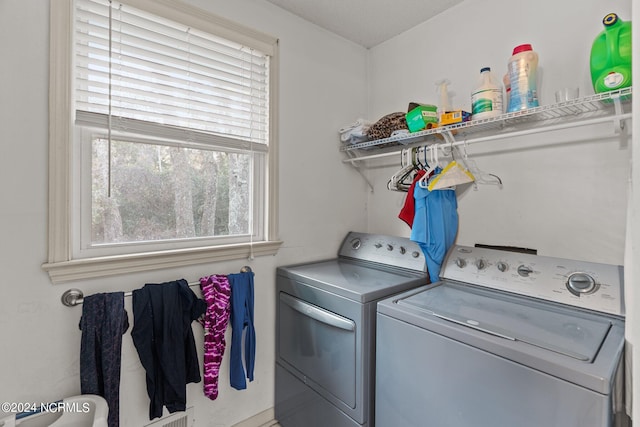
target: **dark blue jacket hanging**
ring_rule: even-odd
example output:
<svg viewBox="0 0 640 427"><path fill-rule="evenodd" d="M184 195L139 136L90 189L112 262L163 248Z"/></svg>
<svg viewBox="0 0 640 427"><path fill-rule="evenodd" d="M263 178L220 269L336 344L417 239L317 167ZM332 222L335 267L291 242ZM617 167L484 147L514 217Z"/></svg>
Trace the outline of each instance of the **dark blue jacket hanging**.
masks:
<svg viewBox="0 0 640 427"><path fill-rule="evenodd" d="M164 405L170 413L186 410L186 383L201 382L199 363L191 323L202 315L206 310L206 303L195 295L185 280L181 280L159 284L146 284L143 288L133 291L132 298L134 325L131 334L141 362L146 372L147 391L150 399L149 420L162 416Z"/></svg>

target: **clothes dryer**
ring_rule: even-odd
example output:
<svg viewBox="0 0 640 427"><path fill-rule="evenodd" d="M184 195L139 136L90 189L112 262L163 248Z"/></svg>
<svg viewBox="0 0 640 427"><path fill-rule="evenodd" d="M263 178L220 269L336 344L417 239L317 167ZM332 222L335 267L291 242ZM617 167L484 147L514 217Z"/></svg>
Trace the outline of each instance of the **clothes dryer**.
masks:
<svg viewBox="0 0 640 427"><path fill-rule="evenodd" d="M376 305L378 301L387 297L428 283L425 260L418 245L406 238L351 232L346 236L335 259L277 268L277 278L275 412L276 418L283 427L342 427L373 426L375 361Z"/></svg>

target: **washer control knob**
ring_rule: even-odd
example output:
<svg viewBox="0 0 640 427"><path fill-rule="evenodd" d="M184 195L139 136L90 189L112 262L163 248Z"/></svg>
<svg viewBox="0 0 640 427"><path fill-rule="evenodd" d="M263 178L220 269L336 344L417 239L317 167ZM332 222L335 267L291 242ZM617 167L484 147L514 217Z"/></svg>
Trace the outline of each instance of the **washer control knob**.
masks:
<svg viewBox="0 0 640 427"><path fill-rule="evenodd" d="M530 274L534 272L533 271L530 267L524 265L520 265L517 269L518 274L523 277L529 277Z"/></svg>
<svg viewBox="0 0 640 427"><path fill-rule="evenodd" d="M481 270L485 269L486 265L485 261L484 260L480 258L481 259L476 260L475 264L478 270Z"/></svg>
<svg viewBox="0 0 640 427"><path fill-rule="evenodd" d="M377 243L373 246L378 249L382 247L382 244L381 243Z"/></svg>
<svg viewBox="0 0 640 427"><path fill-rule="evenodd" d="M387 244L387 250L389 251L393 251L394 248L393 245L389 244Z"/></svg>
<svg viewBox="0 0 640 427"><path fill-rule="evenodd" d="M460 268L464 268L466 265L466 260L462 258L458 258L455 260L455 264Z"/></svg>
<svg viewBox="0 0 640 427"><path fill-rule="evenodd" d="M412 257L417 258L421 255L420 254L418 251L413 251L412 253Z"/></svg>
<svg viewBox="0 0 640 427"><path fill-rule="evenodd" d="M508 264L504 262L501 261L497 263L497 267L500 272L506 272L508 269Z"/></svg>
<svg viewBox="0 0 640 427"><path fill-rule="evenodd" d="M400 253L404 255L406 252L406 248L402 246L400 246L399 251Z"/></svg>
<svg viewBox="0 0 640 427"><path fill-rule="evenodd" d="M594 292L598 289L598 285L595 280L592 276L586 273L580 272L574 272L568 277L566 285L568 290L574 295L579 296L582 294L589 294Z"/></svg>
<svg viewBox="0 0 640 427"><path fill-rule="evenodd" d="M361 247L362 243L360 239L358 238L356 238L351 241L351 245L352 249L357 250Z"/></svg>

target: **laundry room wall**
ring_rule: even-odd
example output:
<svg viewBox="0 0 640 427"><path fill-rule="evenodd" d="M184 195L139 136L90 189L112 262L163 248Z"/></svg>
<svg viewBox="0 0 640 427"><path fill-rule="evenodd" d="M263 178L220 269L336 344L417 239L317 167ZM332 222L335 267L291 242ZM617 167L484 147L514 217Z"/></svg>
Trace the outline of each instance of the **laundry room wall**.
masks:
<svg viewBox="0 0 640 427"><path fill-rule="evenodd" d="M469 145L467 151L481 170L499 175L504 186L480 185L477 190L469 186L458 188L460 226L457 243L472 245L476 243L517 246L537 249L539 254L618 264L623 264L631 139L613 134L613 123ZM444 78L449 80L453 107L471 111L470 93L477 83L480 69L488 65L496 78L501 82L514 46L530 42L539 56L539 97L541 105L554 104L554 91L566 87L579 87L581 97L594 94L590 80L589 56L593 40L603 28L602 19L608 12L616 12L623 20L631 20L631 1L570 0L564 1L487 0L482 2L466 1L422 24L372 49L370 53L370 120L376 120L389 112L406 111L409 101L438 104L435 83ZM411 230L397 218L406 194L386 190L387 179L400 167L398 156L369 162L369 170L374 189L369 198L369 221L371 230L408 236Z"/></svg>
<svg viewBox="0 0 640 427"><path fill-rule="evenodd" d="M134 290L146 283L184 278L191 282L208 274L237 272L246 263L256 272L255 319L257 334L257 351L255 379L244 392L229 388L227 352L222 366L219 398L212 402L203 396L201 383L188 385L188 406L195 407L196 427L224 427L269 410L273 406L275 286L275 266L333 257L348 230L365 227L366 187L356 172L341 162L337 129L354 118L366 116L366 50L260 0L188 0L190 4L277 37L280 41L279 181L280 219L279 236L284 243L277 256L164 269L149 272L53 285L40 265L47 260L47 248L49 0L2 0L0 4L0 139L2 146L0 161L0 236L0 270L3 276L0 286L0 339L2 350L0 369L0 402L48 402L79 393L80 307L68 308L60 303L62 293L72 287L81 289L85 295L101 292ZM148 424L148 402L143 371L128 330L123 340L121 394L121 426L136 427ZM197 346L202 347L202 327L194 323ZM127 298L125 305L132 323L131 300Z"/></svg>
<svg viewBox="0 0 640 427"><path fill-rule="evenodd" d="M627 238L625 256L625 295L627 307L625 336L627 340L626 353L626 372L629 385L633 383L634 372L640 364L640 352L636 351L640 342L640 327L637 319L640 314L640 295L635 286L638 280L640 272L640 199L640 168L636 167L631 170L631 186L627 227ZM640 46L640 8L637 3L632 8L632 45ZM627 405L633 408L640 408L640 393L637 385L631 396L627 396ZM634 143L637 147L640 140L640 121L634 120L632 126L634 136ZM636 165L640 164L640 150L636 149L632 151L632 163ZM632 58L633 64L640 64L640 49L634 49ZM640 67L633 66L633 81L640 82ZM636 96L633 100L634 111L640 111L640 98Z"/></svg>

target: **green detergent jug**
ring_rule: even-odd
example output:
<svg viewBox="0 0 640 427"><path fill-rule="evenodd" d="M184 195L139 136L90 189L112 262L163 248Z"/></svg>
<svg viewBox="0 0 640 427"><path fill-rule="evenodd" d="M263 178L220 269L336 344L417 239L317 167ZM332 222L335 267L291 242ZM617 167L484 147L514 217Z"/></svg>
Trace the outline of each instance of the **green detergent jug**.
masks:
<svg viewBox="0 0 640 427"><path fill-rule="evenodd" d="M632 82L631 69L632 52L631 47L631 22L622 21L616 13L609 13L603 19L604 29L595 39L592 46L590 59L591 77L595 93L605 92L620 89L631 86Z"/></svg>

